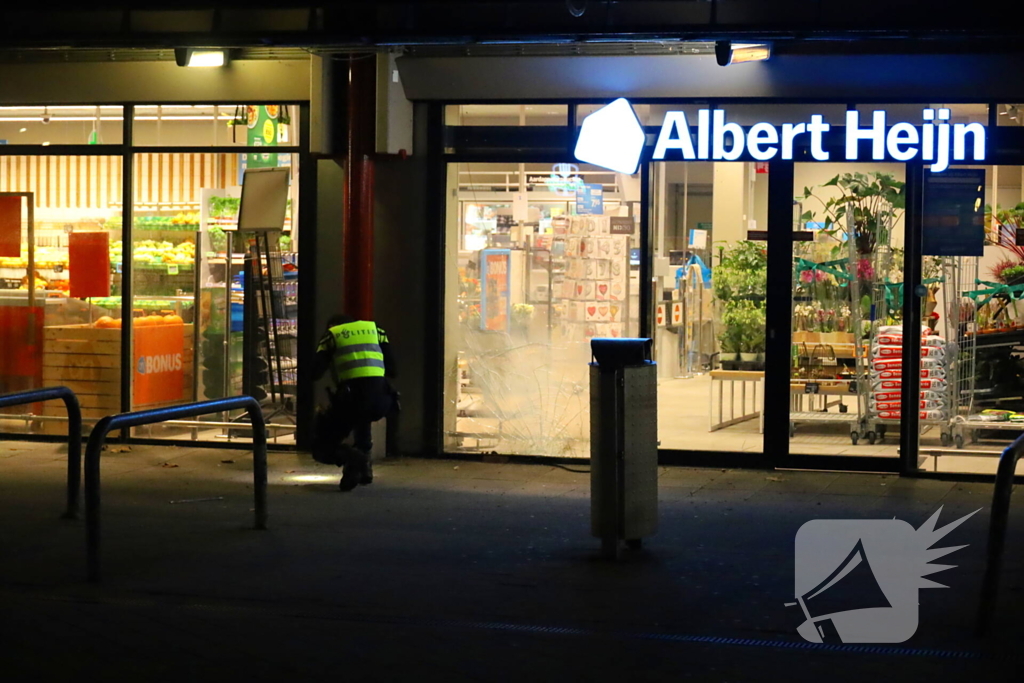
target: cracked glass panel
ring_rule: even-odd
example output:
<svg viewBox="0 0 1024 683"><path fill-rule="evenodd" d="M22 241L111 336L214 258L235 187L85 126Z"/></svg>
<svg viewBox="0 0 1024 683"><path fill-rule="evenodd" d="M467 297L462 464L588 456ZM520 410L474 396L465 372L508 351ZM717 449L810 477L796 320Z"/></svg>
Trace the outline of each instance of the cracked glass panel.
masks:
<svg viewBox="0 0 1024 683"><path fill-rule="evenodd" d="M472 164L449 164L446 243L445 444L449 452L460 451L589 458L589 384L590 338L636 336L638 309L639 178L578 164ZM577 189L588 194L591 202L577 214Z"/></svg>

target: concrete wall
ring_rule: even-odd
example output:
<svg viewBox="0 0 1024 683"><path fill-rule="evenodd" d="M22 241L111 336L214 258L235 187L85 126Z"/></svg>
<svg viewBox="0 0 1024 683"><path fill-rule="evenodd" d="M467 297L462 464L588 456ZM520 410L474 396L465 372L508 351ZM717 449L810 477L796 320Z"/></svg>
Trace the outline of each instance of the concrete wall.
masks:
<svg viewBox="0 0 1024 683"><path fill-rule="evenodd" d="M425 421L435 419L434 415L424 415L424 399L427 389L423 384L429 359L424 342L424 330L440 322L427 319L428 301L436 293L427 291L423 284L428 280L428 231L437 228L426 214L427 196L426 115L419 107L415 121L414 144L415 153L406 159L380 159L376 161L374 279L375 316L378 323L388 334L399 370L396 386L402 395L402 409L397 428L398 450L404 454L419 453L424 446Z"/></svg>

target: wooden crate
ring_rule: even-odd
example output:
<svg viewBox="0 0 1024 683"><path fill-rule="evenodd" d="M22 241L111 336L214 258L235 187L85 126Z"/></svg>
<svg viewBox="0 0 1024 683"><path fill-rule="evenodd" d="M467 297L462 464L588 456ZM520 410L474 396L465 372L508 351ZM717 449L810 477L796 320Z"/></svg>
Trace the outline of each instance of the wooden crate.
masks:
<svg viewBox="0 0 1024 683"><path fill-rule="evenodd" d="M121 350L121 330L116 328L97 328L84 324L45 327L43 331L43 386L66 385L78 395L83 418L96 419L120 412ZM182 325L183 343L182 374L182 401L191 401L194 366L193 324ZM50 401L42 404L40 415L66 417L66 409L61 401ZM66 425L61 421L41 421L41 433L54 434L66 433Z"/></svg>

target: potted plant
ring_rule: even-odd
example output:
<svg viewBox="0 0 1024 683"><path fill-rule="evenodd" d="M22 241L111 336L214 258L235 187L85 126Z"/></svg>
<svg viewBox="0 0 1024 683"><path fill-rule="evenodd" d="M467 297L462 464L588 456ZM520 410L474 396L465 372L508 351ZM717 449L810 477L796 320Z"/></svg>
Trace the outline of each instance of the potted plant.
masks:
<svg viewBox="0 0 1024 683"><path fill-rule="evenodd" d="M868 174L860 173L847 173L837 175L825 183L813 189L805 187L803 195L797 198L798 202L813 199L820 203L824 221L823 232L836 240L833 250L834 257L838 256L842 247L842 240L838 235L846 230L846 218L853 222L853 235L858 253L865 256L873 254L878 243L888 244L890 230L905 210L905 183L898 181L890 174L873 172ZM823 199L814 192L831 187L838 188L839 195ZM815 220L815 211L807 210L800 217L801 223Z"/></svg>
<svg viewBox="0 0 1024 683"><path fill-rule="evenodd" d="M718 337L720 345L720 361L735 361L741 349L742 335L742 320L737 306L733 305L726 307L722 317L722 326Z"/></svg>

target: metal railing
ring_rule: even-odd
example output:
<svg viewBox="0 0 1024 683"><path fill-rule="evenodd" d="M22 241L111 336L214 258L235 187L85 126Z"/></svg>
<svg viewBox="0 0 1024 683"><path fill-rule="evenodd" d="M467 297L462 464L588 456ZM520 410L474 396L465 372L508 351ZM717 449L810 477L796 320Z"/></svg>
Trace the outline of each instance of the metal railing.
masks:
<svg viewBox="0 0 1024 683"><path fill-rule="evenodd" d="M977 619L977 632L982 636L989 631L995 606L1003 558L1010 505L1016 467L1018 461L1024 453L1024 435L1020 435L1000 456L992 503L988 539L986 564Z"/></svg>
<svg viewBox="0 0 1024 683"><path fill-rule="evenodd" d="M68 415L68 452L66 509L62 516L66 519L77 519L79 510L79 492L81 480L81 461L82 419L80 405L76 394L66 386L58 386L13 393L0 396L0 408L29 404L51 400L60 399L65 403Z"/></svg>
<svg viewBox="0 0 1024 683"><path fill-rule="evenodd" d="M107 434L112 430L126 428L236 409L245 409L251 421L253 440L255 515L255 529L266 529L267 437L265 422L259 402L249 396L238 396L202 402L108 416L99 421L90 435L85 452L85 506L88 580L98 582L100 578L100 456Z"/></svg>

